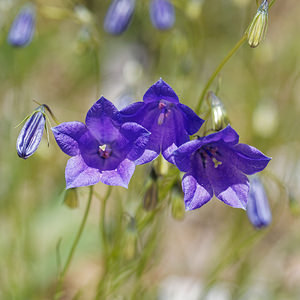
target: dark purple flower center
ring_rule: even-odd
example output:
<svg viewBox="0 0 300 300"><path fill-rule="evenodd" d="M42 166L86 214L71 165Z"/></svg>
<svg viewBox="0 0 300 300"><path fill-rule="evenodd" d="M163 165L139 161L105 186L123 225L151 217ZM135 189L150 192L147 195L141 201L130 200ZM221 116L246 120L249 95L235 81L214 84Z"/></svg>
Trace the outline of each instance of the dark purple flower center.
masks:
<svg viewBox="0 0 300 300"><path fill-rule="evenodd" d="M103 144L104 145L100 145L98 149L98 154L99 152L100 157L106 159L110 157L112 153L112 150L109 145Z"/></svg>
<svg viewBox="0 0 300 300"><path fill-rule="evenodd" d="M198 149L197 153L200 155L203 167L206 168L206 167L208 160L211 160L213 162L214 166L214 168L218 168L218 166L222 164L222 161L219 159L221 155L217 147L209 145L204 145L206 146L203 146L199 149Z"/></svg>
<svg viewBox="0 0 300 300"><path fill-rule="evenodd" d="M164 100L160 100L159 105L158 103L158 107L160 111L160 112L157 123L159 124L157 125L162 125L168 117L170 115L172 107L173 107L173 103L171 103L168 101Z"/></svg>

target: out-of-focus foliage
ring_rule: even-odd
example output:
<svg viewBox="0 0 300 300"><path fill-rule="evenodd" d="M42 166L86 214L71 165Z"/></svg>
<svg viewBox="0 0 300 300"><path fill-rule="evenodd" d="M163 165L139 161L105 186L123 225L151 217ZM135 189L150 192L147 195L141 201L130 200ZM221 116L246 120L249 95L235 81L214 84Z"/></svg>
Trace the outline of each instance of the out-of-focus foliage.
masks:
<svg viewBox="0 0 300 300"><path fill-rule="evenodd" d="M273 215L272 225L258 233L249 223L245 211L229 208L215 198L199 210L185 213L184 220L173 219L174 212L182 219L179 205L174 203L174 190L180 175L176 168L159 160L153 162L158 174L156 182L157 204L149 210L144 210L144 199L152 166L139 166L133 176L128 190L115 186L107 202L105 217L106 241L99 233L103 225L102 204L108 187L97 183L87 224L64 282L65 299L182 299L211 299L215 299L220 295L225 299L298 299L300 292L300 237L299 233L300 169L300 98L299 53L300 3L296 0L277 0L269 12L269 22L266 39L254 50L245 43L226 65L211 88L223 102L232 125L239 133L242 142L255 146L273 158L268 168L263 174L265 186ZM52 299L56 288L59 265L64 263L83 215L88 195L86 187L77 190L78 208L70 210L64 203L64 172L67 156L61 153L51 136L49 149L45 135L35 155L25 161L18 157L15 147L20 128L14 127L37 107L34 99L49 106L60 122L77 120L83 122L87 110L102 94L119 107L141 100L146 89L161 77L173 87L183 104L195 108L205 83L218 64L244 33L256 12L257 6L255 0L174 0L176 22L170 31L160 32L151 25L149 13L149 0L137 1L133 18L126 32L117 38L104 32L103 23L110 1L84 0L80 1L36 0L36 30L32 41L27 47L15 49L6 43L10 26L25 1L0 0L0 228L0 299Z"/></svg>

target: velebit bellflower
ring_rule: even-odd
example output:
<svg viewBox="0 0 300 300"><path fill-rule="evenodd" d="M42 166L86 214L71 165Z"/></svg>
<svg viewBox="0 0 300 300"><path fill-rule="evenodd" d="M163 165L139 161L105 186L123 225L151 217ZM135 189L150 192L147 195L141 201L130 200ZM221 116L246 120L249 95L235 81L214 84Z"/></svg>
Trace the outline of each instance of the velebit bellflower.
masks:
<svg viewBox="0 0 300 300"><path fill-rule="evenodd" d="M114 185L127 187L135 169L135 161L142 155L149 140L150 133L142 126L132 122L124 122L120 120L117 108L109 101L102 96L89 110L86 117L85 124L80 122L66 122L52 128L53 133L57 143L63 152L72 157L68 161L65 171L66 189L77 187L93 185L99 182L109 185Z"/></svg>
<svg viewBox="0 0 300 300"><path fill-rule="evenodd" d="M33 114L28 117L26 122L22 128L18 137L16 145L18 156L21 158L26 159L32 155L37 149L40 143L46 123L45 106L41 105L35 110Z"/></svg>
<svg viewBox="0 0 300 300"><path fill-rule="evenodd" d="M180 103L178 97L172 88L167 83L160 79L148 89L143 98L143 102L137 102L132 104L120 111L120 115L123 121L128 121L135 122L141 125L151 132L150 140L143 155L135 162L138 164L142 164L147 163L153 160L161 153L166 160L174 164L172 154L180 145L190 140L189 139L189 135L195 134L200 128L204 121L195 114L190 108L185 105Z"/></svg>
<svg viewBox="0 0 300 300"><path fill-rule="evenodd" d="M31 5L26 5L20 12L16 17L10 29L7 40L10 45L17 47L23 47L27 45L31 42L35 29L35 8Z"/></svg>
<svg viewBox="0 0 300 300"><path fill-rule="evenodd" d="M258 176L254 176L250 178L250 188L247 206L247 212L248 218L252 224L255 228L260 229L269 225L272 220L272 216L266 193L263 185Z"/></svg>
<svg viewBox="0 0 300 300"><path fill-rule="evenodd" d="M249 189L249 183L246 175L253 174L263 170L271 159L255 148L245 144L239 144L239 135L228 125L226 128L218 132L193 140L182 145L174 152L175 163L179 170L186 173L182 180L182 185L186 210L192 210L200 207L209 201L214 195L226 204L233 207L246 209Z"/></svg>
<svg viewBox="0 0 300 300"><path fill-rule="evenodd" d="M150 6L150 16L153 26L160 30L166 30L172 27L175 21L175 12L174 7L170 1L166 0L152 0Z"/></svg>
<svg viewBox="0 0 300 300"><path fill-rule="evenodd" d="M263 0L263 2L262 3L258 9L256 14L247 32L247 36L249 45L254 48L258 46L263 40L265 36L267 30L268 22L268 9L269 5L267 0Z"/></svg>

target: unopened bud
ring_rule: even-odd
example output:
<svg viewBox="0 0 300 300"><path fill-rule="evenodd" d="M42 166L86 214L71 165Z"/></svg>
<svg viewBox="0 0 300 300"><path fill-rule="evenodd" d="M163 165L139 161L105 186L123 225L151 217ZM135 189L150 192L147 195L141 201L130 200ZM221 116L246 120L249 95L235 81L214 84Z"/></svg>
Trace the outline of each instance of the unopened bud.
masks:
<svg viewBox="0 0 300 300"><path fill-rule="evenodd" d="M150 15L153 26L160 30L166 30L172 27L174 23L175 19L175 12L173 4L167 0L152 0L151 4L150 5Z"/></svg>
<svg viewBox="0 0 300 300"><path fill-rule="evenodd" d="M69 208L73 209L78 207L78 196L77 189L75 188L70 188L65 191L64 200L64 204L68 206Z"/></svg>
<svg viewBox="0 0 300 300"><path fill-rule="evenodd" d="M35 29L35 8L31 5L26 5L28 6L24 7L16 17L10 29L7 40L10 45L17 47L23 47L27 45L31 42Z"/></svg>
<svg viewBox="0 0 300 300"><path fill-rule="evenodd" d="M37 149L40 143L46 123L45 106L41 104L34 112L31 116L29 116L26 122L21 130L17 140L16 146L17 150L18 156L24 159L26 159L32 155Z"/></svg>
<svg viewBox="0 0 300 300"><path fill-rule="evenodd" d="M254 48L255 47L256 47L262 42L265 37L266 31L267 31L268 21L268 9L269 5L267 0L263 0L263 1L259 8L258 9L256 14L247 32L247 36L249 45Z"/></svg>
<svg viewBox="0 0 300 300"><path fill-rule="evenodd" d="M247 214L250 221L255 228L260 229L269 225L272 220L272 216L266 193L264 188L258 176L255 176L250 179L250 187L248 199L247 204Z"/></svg>
<svg viewBox="0 0 300 300"><path fill-rule="evenodd" d="M223 104L219 98L212 92L210 91L208 94L209 99L211 108L212 128L213 131L217 131L221 130L227 126L229 122L226 111Z"/></svg>
<svg viewBox="0 0 300 300"><path fill-rule="evenodd" d="M118 35L124 32L127 28L129 24L133 14L135 6L135 0L113 0L113 1L108 10L104 21L104 27L105 31L109 33L114 35Z"/></svg>
<svg viewBox="0 0 300 300"><path fill-rule="evenodd" d="M179 220L183 220L185 215L185 207L183 199L183 196L181 196L178 194L172 195L171 204L171 212L174 219Z"/></svg>
<svg viewBox="0 0 300 300"><path fill-rule="evenodd" d="M145 209L149 211L155 209L157 205L158 201L158 184L156 181L152 181L146 191L144 198L143 204Z"/></svg>

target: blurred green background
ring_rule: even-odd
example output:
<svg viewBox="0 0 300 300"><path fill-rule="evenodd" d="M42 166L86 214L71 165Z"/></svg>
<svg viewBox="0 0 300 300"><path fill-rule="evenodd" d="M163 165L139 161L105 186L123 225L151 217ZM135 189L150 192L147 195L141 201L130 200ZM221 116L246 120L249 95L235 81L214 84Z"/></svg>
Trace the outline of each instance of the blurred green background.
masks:
<svg viewBox="0 0 300 300"><path fill-rule="evenodd" d="M49 105L60 122L77 120L84 121L86 113L93 103L103 95L120 108L134 101L140 101L146 89L161 77L172 86L183 104L195 108L203 87L215 68L240 38L256 13L256 0L173 0L176 10L176 25L169 31L161 32L153 27L150 20L147 0L137 1L135 12L128 30L121 36L111 36L103 31L103 20L110 1L82 0L75 1L36 0L37 14L36 31L32 43L24 48L14 49L6 43L9 27L24 1L0 0L0 275L0 299L53 299L58 273L56 244L60 241L61 260L65 260L82 218L88 193L86 187L78 190L79 208L71 209L63 204L64 186L64 170L68 157L60 151L52 136L49 149L45 135L37 152L25 162L17 156L15 145L20 129L14 127L37 107L33 100ZM249 222L245 211L233 209L214 199L200 209L185 214L184 220L176 220L172 217L168 181L173 176L170 172L159 180L159 208L151 212L143 209L143 200L151 166L138 166L127 190L115 186L108 202L106 218L112 252L109 259L109 273L102 272L105 262L99 230L101 219L101 200L108 188L99 182L94 188L99 197L94 196L88 222L64 283L64 296L60 299L94 299L99 281L105 286L106 292L100 299L210 299L300 299L300 210L299 206L300 186L300 68L299 50L300 4L297 0L278 0L269 12L269 25L266 40L255 50L245 44L229 61L211 87L225 104L232 126L240 133L240 141L255 146L273 158L263 176L273 214L272 226L257 232Z"/></svg>

